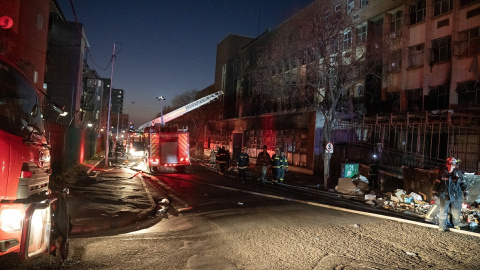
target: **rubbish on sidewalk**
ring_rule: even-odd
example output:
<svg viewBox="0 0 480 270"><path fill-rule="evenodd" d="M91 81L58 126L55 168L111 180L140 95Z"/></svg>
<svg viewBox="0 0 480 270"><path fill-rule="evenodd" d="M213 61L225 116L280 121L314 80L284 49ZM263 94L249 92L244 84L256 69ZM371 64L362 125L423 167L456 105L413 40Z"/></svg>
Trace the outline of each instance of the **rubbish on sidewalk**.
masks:
<svg viewBox="0 0 480 270"><path fill-rule="evenodd" d="M365 200L368 201L372 201L376 199L376 195L374 194L365 194Z"/></svg>
<svg viewBox="0 0 480 270"><path fill-rule="evenodd" d="M370 189L368 185L368 179L363 176L357 176L359 177L351 178L346 177L344 178L339 178L338 180L338 184L335 188L336 191L343 194L359 195L363 195Z"/></svg>
<svg viewBox="0 0 480 270"><path fill-rule="evenodd" d="M404 201L406 194L405 190L399 189L398 188L395 192L395 196L399 199L400 202L404 202Z"/></svg>
<svg viewBox="0 0 480 270"><path fill-rule="evenodd" d="M241 202L236 203L240 206L242 206L244 204Z"/></svg>

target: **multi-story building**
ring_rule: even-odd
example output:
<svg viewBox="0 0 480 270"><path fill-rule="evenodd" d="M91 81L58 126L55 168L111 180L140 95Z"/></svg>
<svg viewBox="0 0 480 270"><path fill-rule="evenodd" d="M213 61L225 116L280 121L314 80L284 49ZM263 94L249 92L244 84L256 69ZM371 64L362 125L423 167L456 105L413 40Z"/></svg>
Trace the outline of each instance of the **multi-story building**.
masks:
<svg viewBox="0 0 480 270"><path fill-rule="evenodd" d="M97 131L101 129L102 125L101 118L102 105L103 91L103 80L100 79L96 71L92 69L86 69L84 72L84 89L82 105L83 119L84 127L93 129Z"/></svg>
<svg viewBox="0 0 480 270"><path fill-rule="evenodd" d="M88 44L83 26L74 22L70 22L58 19L52 19L50 23L50 32L48 38L49 51L47 55L47 71L45 77L45 81L48 86L47 90L47 94L50 100L64 107L64 110L68 112L68 117L58 118L55 113L46 112L46 119L48 122L59 123L66 125L71 125L77 127L83 127L83 117L82 100L84 92L84 80L83 76L84 72L88 67L85 57Z"/></svg>
<svg viewBox="0 0 480 270"><path fill-rule="evenodd" d="M272 150L277 147L286 147L290 163L315 171L324 166L319 158L324 151L324 144L329 140L340 147L342 142L350 145L338 159L368 160L372 151L381 154L385 163L399 168L403 165L426 167L438 166L446 157L453 155L463 160L462 169L470 171L480 171L480 151L479 119L480 95L478 57L480 50L480 0L399 0L395 1L373 0L317 0L274 29L254 38L227 36L217 47L215 86L225 92L224 120L209 124L211 141L227 145L234 149L241 145L249 147L252 156L265 144ZM338 97L335 102L331 137L327 141L325 130L326 113L329 104L325 104L327 89L337 89ZM262 92L270 94L261 97Z"/></svg>

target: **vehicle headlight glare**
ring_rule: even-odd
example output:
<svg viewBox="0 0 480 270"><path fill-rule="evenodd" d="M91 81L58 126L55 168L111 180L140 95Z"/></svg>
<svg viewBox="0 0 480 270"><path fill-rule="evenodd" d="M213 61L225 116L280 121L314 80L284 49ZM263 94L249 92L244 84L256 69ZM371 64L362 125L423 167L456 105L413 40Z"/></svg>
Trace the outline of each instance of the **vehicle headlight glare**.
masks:
<svg viewBox="0 0 480 270"><path fill-rule="evenodd" d="M20 231L22 227L22 222L23 216L22 212L18 209L3 209L0 215L0 219L1 229L6 232Z"/></svg>

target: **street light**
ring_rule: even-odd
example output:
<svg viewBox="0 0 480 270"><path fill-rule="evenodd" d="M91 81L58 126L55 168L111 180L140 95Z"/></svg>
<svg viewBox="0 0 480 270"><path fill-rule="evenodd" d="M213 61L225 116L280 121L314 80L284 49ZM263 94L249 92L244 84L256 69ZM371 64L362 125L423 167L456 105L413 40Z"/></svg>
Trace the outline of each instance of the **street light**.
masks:
<svg viewBox="0 0 480 270"><path fill-rule="evenodd" d="M161 105L161 123L162 127L164 123L163 120L163 102L161 101L165 100L165 97L163 96L159 96L158 95L157 100L160 101Z"/></svg>

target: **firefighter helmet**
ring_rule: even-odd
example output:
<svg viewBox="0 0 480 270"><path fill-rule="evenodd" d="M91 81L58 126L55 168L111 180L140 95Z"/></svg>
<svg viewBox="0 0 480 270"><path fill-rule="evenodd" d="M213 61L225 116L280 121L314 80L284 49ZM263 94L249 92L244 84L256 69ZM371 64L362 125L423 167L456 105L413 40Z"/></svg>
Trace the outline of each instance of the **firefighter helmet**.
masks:
<svg viewBox="0 0 480 270"><path fill-rule="evenodd" d="M451 165L456 166L460 163L460 160L453 157L449 157L446 161L447 165Z"/></svg>

